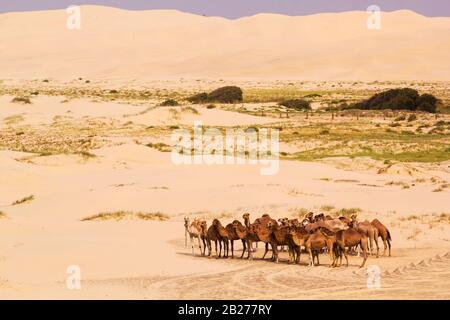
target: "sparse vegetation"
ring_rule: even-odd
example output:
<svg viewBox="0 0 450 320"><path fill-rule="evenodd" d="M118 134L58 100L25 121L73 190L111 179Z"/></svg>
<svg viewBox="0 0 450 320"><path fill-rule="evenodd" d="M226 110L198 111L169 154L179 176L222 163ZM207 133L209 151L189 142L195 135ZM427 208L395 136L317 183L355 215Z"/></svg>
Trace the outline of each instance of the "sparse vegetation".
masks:
<svg viewBox="0 0 450 320"><path fill-rule="evenodd" d="M306 100L300 99L293 99L291 100L286 100L279 103L279 105L284 106L284 107L296 110L311 110L310 102Z"/></svg>
<svg viewBox="0 0 450 320"><path fill-rule="evenodd" d="M105 212L83 218L81 221L102 221L113 220L118 221L125 220L138 219L152 221L164 221L169 219L169 216L163 213L157 212L153 212L149 213L143 212L119 211L114 212Z"/></svg>
<svg viewBox="0 0 450 320"><path fill-rule="evenodd" d="M0 211L0 219L4 219L7 218L7 214L2 211Z"/></svg>
<svg viewBox="0 0 450 320"><path fill-rule="evenodd" d="M243 94L242 89L236 86L227 86L216 89L208 94L208 101L212 102L227 103L232 103L241 102L243 99Z"/></svg>
<svg viewBox="0 0 450 320"><path fill-rule="evenodd" d="M159 105L162 106L178 106L179 104L176 100L172 99L168 99L164 101Z"/></svg>
<svg viewBox="0 0 450 320"><path fill-rule="evenodd" d="M21 199L15 201L11 204L12 206L28 203L34 200L35 199L34 195L31 195L27 196Z"/></svg>
<svg viewBox="0 0 450 320"><path fill-rule="evenodd" d="M14 97L11 101L13 103L30 104L32 103L29 97L23 96L18 96Z"/></svg>

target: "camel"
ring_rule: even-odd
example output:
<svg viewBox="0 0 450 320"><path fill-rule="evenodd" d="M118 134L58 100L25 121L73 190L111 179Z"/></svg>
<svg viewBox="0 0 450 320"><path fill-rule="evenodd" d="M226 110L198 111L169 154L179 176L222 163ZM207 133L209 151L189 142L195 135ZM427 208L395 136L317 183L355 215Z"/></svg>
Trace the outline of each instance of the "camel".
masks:
<svg viewBox="0 0 450 320"><path fill-rule="evenodd" d="M247 259L253 259L253 255L252 244L261 241L265 243L265 251L262 259L264 259L268 251L269 237L269 231L267 227L267 222L272 221L277 222L271 218L268 214L264 214L261 218L256 219L253 224L249 224L249 214L244 214L244 221L247 227L247 246L248 254Z"/></svg>
<svg viewBox="0 0 450 320"><path fill-rule="evenodd" d="M245 227L249 229L250 227L250 214L248 213L244 213L243 215L244 223ZM248 249L252 251L253 252L257 250L252 248L254 247L252 247ZM258 242L256 242L256 248L258 248Z"/></svg>
<svg viewBox="0 0 450 320"><path fill-rule="evenodd" d="M223 257L228 257L229 253L229 240L230 236L228 233L227 229L224 228L218 219L214 219L212 224L213 224L219 237L219 241L223 242L224 246L224 252ZM220 247L219 256L220 257L221 255L221 249Z"/></svg>
<svg viewBox="0 0 450 320"><path fill-rule="evenodd" d="M335 236L336 240L336 250L340 260L339 265L340 266L342 262L342 254L344 254L346 261L346 265L348 268L348 258L347 253L345 249L353 247L360 245L363 251L363 256L364 260L360 266L361 269L364 266L367 259L368 244L368 240L367 236L363 233L354 228L349 228L349 229L338 231ZM337 266L337 256L332 266Z"/></svg>
<svg viewBox="0 0 450 320"><path fill-rule="evenodd" d="M189 219L188 217L184 217L184 221L185 233L185 247L187 247L188 230L189 224Z"/></svg>
<svg viewBox="0 0 450 320"><path fill-rule="evenodd" d="M216 228L213 223L207 230L207 240L208 252L208 256L210 257L212 252L211 243L211 241L214 241L215 245L215 248L216 258L219 258L217 247L217 243L219 243L220 247L220 251L221 253L222 246L222 242L219 234Z"/></svg>
<svg viewBox="0 0 450 320"><path fill-rule="evenodd" d="M246 247L245 240L245 235L243 239L237 233L237 227L242 227L245 232L245 228L238 220L234 220L232 223L228 224L225 228L228 234L228 239L231 245L231 257L233 260L234 256L234 241L237 240L242 240L243 245L244 247L242 256L244 252Z"/></svg>
<svg viewBox="0 0 450 320"><path fill-rule="evenodd" d="M349 225L347 225L339 219L328 220L324 220L320 219L319 221L312 223L307 224L305 227L306 231L310 233L314 233L320 228L325 228L335 233L338 231L347 229Z"/></svg>
<svg viewBox="0 0 450 320"><path fill-rule="evenodd" d="M200 227L201 231L200 236L201 239L203 244L203 249L202 256L205 256L206 252L207 242L208 236L207 238L208 232L207 222L204 219L202 222L201 220Z"/></svg>
<svg viewBox="0 0 450 320"><path fill-rule="evenodd" d="M350 225L354 228L360 232L364 233L368 238L369 240L369 255L373 255L374 243L375 243L377 248L376 255L377 259L379 257L378 230L375 226L373 226L370 222L366 220L362 222L357 222L355 217L353 221L352 221ZM359 256L359 251L358 254Z"/></svg>
<svg viewBox="0 0 450 320"><path fill-rule="evenodd" d="M319 258L319 253L323 248L327 248L329 253L331 262L330 267L334 265L335 261L335 257L333 249L334 248L334 244L336 240L335 236L329 231L325 229L319 228L313 234L309 235L305 242L305 248L309 254L310 260L309 266L315 266L314 261L314 257L318 258L317 259L317 265L320 265Z"/></svg>
<svg viewBox="0 0 450 320"><path fill-rule="evenodd" d="M202 251L200 242L201 236L200 237L201 231L201 225L200 227L201 222L199 219L195 218L193 222L189 225L189 219L190 218L186 217L184 218L185 224L184 222L185 230L185 241L187 244L187 234L189 234L191 246L192 248L192 255L196 256L195 255L194 244L193 245L194 239L195 238L199 239L198 240L198 245L200 252Z"/></svg>
<svg viewBox="0 0 450 320"><path fill-rule="evenodd" d="M286 236L289 249L289 255L290 259L289 263L300 263L301 247L304 246L309 234L303 227L295 226L289 226L288 232Z"/></svg>
<svg viewBox="0 0 450 320"><path fill-rule="evenodd" d="M384 247L383 256L385 255L387 247L389 247L389 256L391 256L391 243L392 239L389 231L378 219L374 219L371 223L371 225L375 227L378 231L378 236L382 238Z"/></svg>
<svg viewBox="0 0 450 320"><path fill-rule="evenodd" d="M269 243L271 244L273 255L272 260L276 263L278 263L279 259L278 254L278 250L277 246L283 246L289 244L287 243L287 239L286 237L288 228L287 225L285 225L279 226L277 222L275 221L271 220L267 223L267 227L269 231Z"/></svg>
<svg viewBox="0 0 450 320"><path fill-rule="evenodd" d="M240 258L243 258L243 256L246 250L247 239L249 235L248 228L245 226L239 221L238 220L234 220L232 224L234 229L234 235L235 233L237 237L242 240L243 248L242 253ZM233 254L233 242L232 244L232 256Z"/></svg>

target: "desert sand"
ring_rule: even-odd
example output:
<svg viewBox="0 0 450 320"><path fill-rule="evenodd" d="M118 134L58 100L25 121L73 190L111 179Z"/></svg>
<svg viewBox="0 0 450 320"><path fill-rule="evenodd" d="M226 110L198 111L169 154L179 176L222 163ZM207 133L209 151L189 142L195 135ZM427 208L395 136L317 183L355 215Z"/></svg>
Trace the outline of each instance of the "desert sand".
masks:
<svg viewBox="0 0 450 320"><path fill-rule="evenodd" d="M81 30L69 30L66 26L68 15L65 10L0 14L0 22L2 47L0 65L3 79L13 78L26 79L46 78L75 79L79 77L144 79L203 78L227 79L235 78L335 80L448 80L449 68L448 63L450 18L428 18L406 10L381 14L381 30L367 29L368 12L351 12L293 17L271 14L264 14L232 20L216 17L204 17L171 10L139 11L127 11L114 8L91 6L81 6Z"/></svg>
<svg viewBox="0 0 450 320"><path fill-rule="evenodd" d="M233 20L215 17L204 17L173 11L126 11L107 7L82 6L82 30L67 30L65 10L0 14L0 299L442 299L450 299L450 200L449 115L417 114L416 121L394 120L403 113L324 113L320 110L334 101L356 101L382 89L407 86L435 94L449 105L450 69L448 62L450 18L427 18L406 10L382 14L382 30L367 30L365 11L295 17L265 14ZM309 267L307 254L301 254L301 265L289 265L287 252L282 253L279 265L263 259L261 243L254 260L209 258L192 255L191 247L185 245L183 218L220 219L225 225L249 211L252 221L266 212L274 218L302 218L308 211L329 213L357 212L360 220L379 218L390 230L393 241L392 257L369 257L366 266L378 266L381 272L381 289L367 288L367 268L358 269L361 257L350 256L350 267L328 268L328 258L321 255L321 266ZM190 129L197 120L207 127L230 128L279 128L281 132L279 173L267 176L261 175L261 165L175 165L171 160L171 132L178 128ZM183 100L187 95L231 84L243 86L246 102L237 104L194 105ZM305 95L316 92L312 115L291 112L289 118L277 104L280 97ZM91 219L99 214L119 212L154 214L164 217L163 221L139 219L135 214L120 220ZM67 267L74 265L81 267L81 289L67 289ZM159 106L167 98L176 98L182 105L170 107ZM29 96L30 104L13 102L15 97ZM236 255L240 257L241 243L236 243Z"/></svg>

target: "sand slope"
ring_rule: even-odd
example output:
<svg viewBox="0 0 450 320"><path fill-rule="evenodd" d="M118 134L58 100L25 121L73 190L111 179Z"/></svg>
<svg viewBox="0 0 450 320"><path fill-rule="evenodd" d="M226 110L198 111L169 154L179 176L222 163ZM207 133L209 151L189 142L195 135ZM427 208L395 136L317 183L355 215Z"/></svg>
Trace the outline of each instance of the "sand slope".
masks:
<svg viewBox="0 0 450 320"><path fill-rule="evenodd" d="M250 78L254 77L312 79L328 80L339 79L408 80L449 80L450 68L448 62L450 18L427 18L409 11L399 11L382 14L382 30L370 30L366 28L367 12L352 12L294 17L270 14L262 14L235 20L213 17L205 17L173 11L129 11L97 6L83 6L81 10L81 30L67 30L66 25L67 14L64 10L0 14L0 67L2 78L34 78L123 77L156 78L193 77Z"/></svg>

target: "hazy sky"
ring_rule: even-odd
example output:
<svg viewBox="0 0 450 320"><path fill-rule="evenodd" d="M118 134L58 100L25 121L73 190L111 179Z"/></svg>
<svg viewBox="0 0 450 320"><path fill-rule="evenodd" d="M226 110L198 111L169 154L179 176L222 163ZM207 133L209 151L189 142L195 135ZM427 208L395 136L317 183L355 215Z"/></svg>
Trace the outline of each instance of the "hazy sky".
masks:
<svg viewBox="0 0 450 320"><path fill-rule="evenodd" d="M408 9L427 16L450 16L450 0L89 0L85 1L81 0L0 0L0 12L5 12L31 10L60 9L73 5L90 4L105 5L127 9L139 10L144 9L177 9L182 11L211 16L222 16L230 18L235 18L263 12L280 13L291 15L303 15L324 12L336 12L354 10L365 10L370 5L377 5L384 11L391 11L401 9Z"/></svg>

